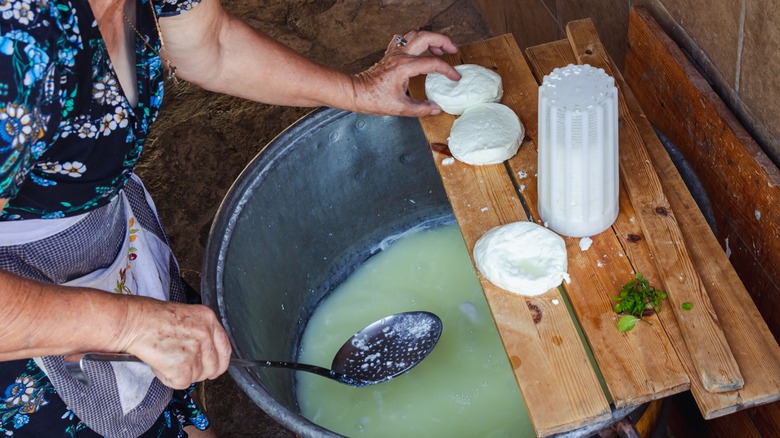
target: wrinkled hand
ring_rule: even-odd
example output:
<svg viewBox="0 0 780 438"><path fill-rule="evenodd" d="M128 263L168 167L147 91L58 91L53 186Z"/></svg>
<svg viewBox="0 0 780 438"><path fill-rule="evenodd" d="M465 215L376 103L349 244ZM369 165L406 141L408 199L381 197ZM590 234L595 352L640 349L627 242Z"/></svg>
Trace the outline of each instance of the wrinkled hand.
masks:
<svg viewBox="0 0 780 438"><path fill-rule="evenodd" d="M118 350L133 354L151 367L157 377L167 386L177 389L185 389L193 383L218 377L228 369L231 352L231 347L227 335L213 311L206 306L167 302L141 297L131 297L136 298L128 302L128 311L119 341Z"/></svg>
<svg viewBox="0 0 780 438"><path fill-rule="evenodd" d="M445 35L424 31L412 31L403 36L408 43L404 46L398 46L394 37L381 60L366 71L354 76L353 81L355 92L355 103L360 112L385 115L399 115L417 117L439 114L442 109L433 102L415 100L407 95L409 79L417 75L435 72L443 74L452 80L459 80L460 76L454 68L439 57L444 53L457 53L457 46ZM427 50L437 56L423 55Z"/></svg>

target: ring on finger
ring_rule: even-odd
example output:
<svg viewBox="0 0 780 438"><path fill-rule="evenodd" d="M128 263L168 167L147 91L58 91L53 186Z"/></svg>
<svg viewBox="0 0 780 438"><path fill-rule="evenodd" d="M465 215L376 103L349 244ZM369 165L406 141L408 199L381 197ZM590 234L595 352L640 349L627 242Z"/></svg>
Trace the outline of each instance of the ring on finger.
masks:
<svg viewBox="0 0 780 438"><path fill-rule="evenodd" d="M398 35L395 39L396 43L396 47L403 47L407 45L408 43L408 41L404 38L402 36Z"/></svg>

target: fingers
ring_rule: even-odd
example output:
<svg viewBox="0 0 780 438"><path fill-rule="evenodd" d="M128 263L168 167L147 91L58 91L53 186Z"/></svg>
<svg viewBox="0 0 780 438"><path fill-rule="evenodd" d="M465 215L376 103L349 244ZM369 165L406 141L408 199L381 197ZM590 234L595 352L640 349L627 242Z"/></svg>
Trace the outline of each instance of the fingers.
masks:
<svg viewBox="0 0 780 438"><path fill-rule="evenodd" d="M228 337L224 329L221 324L216 323L214 327L214 332L213 336L214 340L217 367L211 374L206 377L209 379L214 379L225 372L228 368L230 364L230 358L232 354L232 348Z"/></svg>
<svg viewBox="0 0 780 438"><path fill-rule="evenodd" d="M404 64L405 72L411 77L423 74L438 73L442 74L452 80L460 80L460 75L454 67L440 58L429 56L425 56L414 58L413 62L411 62Z"/></svg>
<svg viewBox="0 0 780 438"><path fill-rule="evenodd" d="M407 93L410 79L416 76L433 73L440 73L452 80L460 80L460 75L455 68L438 56L423 55L427 50L435 55L457 52L457 47L447 36L427 31L411 31L403 35L394 35L382 60L367 70L353 77L354 106L357 111L371 114L413 116L418 117L439 114L443 110L433 102L410 99Z"/></svg>
<svg viewBox="0 0 780 438"><path fill-rule="evenodd" d="M416 30L412 30L403 35L403 37L407 42L412 40L418 33Z"/></svg>
<svg viewBox="0 0 780 438"><path fill-rule="evenodd" d="M388 48L388 55L393 55L394 53L410 55L421 60L414 65L420 66L415 70L413 75L433 73L434 72L443 74L451 80L460 80L460 74L448 63L437 57L422 57L421 55L428 51L438 56L448 53L456 53L458 49L456 45L447 36L436 33L424 31L411 31L402 36L395 34Z"/></svg>
<svg viewBox="0 0 780 438"><path fill-rule="evenodd" d="M452 42L450 38L442 34L424 31L410 31L402 37L408 42L404 47L406 52L412 55L420 55L429 50L436 55L440 55L444 53L456 53L458 50L457 46Z"/></svg>
<svg viewBox="0 0 780 438"><path fill-rule="evenodd" d="M405 45L404 41L406 41L401 35L395 34L389 43L386 50L386 54L390 53L394 50L403 48L404 44Z"/></svg>
<svg viewBox="0 0 780 438"><path fill-rule="evenodd" d="M421 101L409 98L403 112L404 115L416 117L422 117L439 114L443 111L438 105L431 101Z"/></svg>
<svg viewBox="0 0 780 438"><path fill-rule="evenodd" d="M213 311L206 306L164 302L134 297L133 304L137 304L140 308L133 322L134 329L131 340L123 350L133 354L152 367L155 374L165 385L177 389L187 388L191 383L216 378L227 370L232 350L227 335Z"/></svg>

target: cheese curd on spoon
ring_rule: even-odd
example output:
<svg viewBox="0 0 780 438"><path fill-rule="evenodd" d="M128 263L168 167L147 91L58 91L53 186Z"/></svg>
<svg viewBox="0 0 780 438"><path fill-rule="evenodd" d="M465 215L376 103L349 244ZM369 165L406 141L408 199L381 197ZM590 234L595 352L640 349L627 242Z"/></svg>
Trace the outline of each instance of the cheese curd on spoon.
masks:
<svg viewBox="0 0 780 438"><path fill-rule="evenodd" d="M493 71L482 66L471 64L464 64L453 67L461 74L461 80L453 81L441 74L437 73L428 74L425 81L425 90L427 98L440 106L444 112L455 115L460 115L468 108L476 104L500 101L503 94L502 81L500 75Z"/></svg>
<svg viewBox="0 0 780 438"><path fill-rule="evenodd" d="M484 165L501 163L515 155L524 137L524 128L519 119L512 109L499 103L483 103L469 108L453 123L448 141L450 151L453 157L462 162L472 165Z"/></svg>
<svg viewBox="0 0 780 438"><path fill-rule="evenodd" d="M564 279L570 283L570 278L567 272L567 254L564 240L558 235L546 228L531 222L520 221L496 227L488 231L477 241L473 251L475 264L480 273L489 281L499 287L513 293L526 296L540 295L560 285Z"/></svg>

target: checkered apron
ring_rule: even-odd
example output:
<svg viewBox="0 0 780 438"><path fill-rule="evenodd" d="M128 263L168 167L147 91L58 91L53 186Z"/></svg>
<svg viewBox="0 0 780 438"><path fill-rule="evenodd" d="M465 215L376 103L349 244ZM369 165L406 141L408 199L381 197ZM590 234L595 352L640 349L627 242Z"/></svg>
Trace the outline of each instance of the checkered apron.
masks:
<svg viewBox="0 0 780 438"><path fill-rule="evenodd" d="M70 286L92 287L114 293L142 295L162 300L184 301L184 287L151 198L138 178L133 176L120 193L110 204L75 218L28 220L17 222L0 222L0 268L34 280ZM140 363L88 362L85 372L92 384L87 386L72 378L64 368L62 355L35 358L36 363L45 372L60 396L74 413L95 432L111 437L136 437L153 425L171 399L173 391L156 379L148 366ZM90 315L73 315L88 323Z"/></svg>

